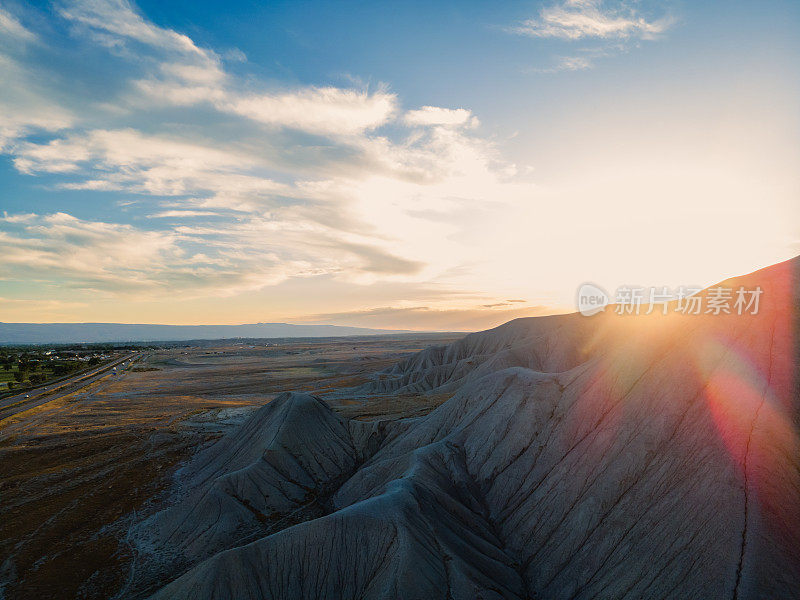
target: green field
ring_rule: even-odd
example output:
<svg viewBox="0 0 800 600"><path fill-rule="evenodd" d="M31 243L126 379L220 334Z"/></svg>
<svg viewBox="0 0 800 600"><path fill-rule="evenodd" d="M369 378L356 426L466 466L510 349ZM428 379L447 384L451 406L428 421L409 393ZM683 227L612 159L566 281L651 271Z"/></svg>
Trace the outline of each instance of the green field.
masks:
<svg viewBox="0 0 800 600"><path fill-rule="evenodd" d="M57 364L44 364L38 369L28 371L29 375L35 374L40 376L44 375L44 381L41 380L34 384L24 384L15 380L15 375L19 370L17 365L12 366L11 370L7 370L2 366L0 366L0 393L7 392L9 389L7 385L10 381L14 383L14 391L24 389L41 385L49 381L63 377L68 375L72 375L96 365L90 365L86 362L76 363L74 371L66 373L64 372L56 374L53 367Z"/></svg>

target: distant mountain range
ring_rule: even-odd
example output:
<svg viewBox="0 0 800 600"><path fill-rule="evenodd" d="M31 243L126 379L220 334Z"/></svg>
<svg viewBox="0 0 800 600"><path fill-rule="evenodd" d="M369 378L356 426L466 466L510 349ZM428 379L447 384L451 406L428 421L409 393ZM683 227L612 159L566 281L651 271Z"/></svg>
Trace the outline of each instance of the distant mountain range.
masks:
<svg viewBox="0 0 800 600"><path fill-rule="evenodd" d="M329 325L302 325L283 323L263 323L232 325L209 325L187 326L151 324L81 323L0 323L0 345L22 344L76 343L169 341L206 340L233 338L286 338L351 336L408 333L410 331L388 330Z"/></svg>

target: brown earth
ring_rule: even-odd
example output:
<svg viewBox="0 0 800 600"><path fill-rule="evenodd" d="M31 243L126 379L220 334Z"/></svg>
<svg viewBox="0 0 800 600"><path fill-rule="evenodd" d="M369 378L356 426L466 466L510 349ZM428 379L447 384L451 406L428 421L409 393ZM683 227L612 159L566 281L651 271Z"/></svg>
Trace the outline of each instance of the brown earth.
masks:
<svg viewBox="0 0 800 600"><path fill-rule="evenodd" d="M130 522L157 508L159 495L167 488L176 466L245 417L248 412L284 390L330 391L363 383L369 374L433 343L446 343L450 339L433 340L426 338L309 341L256 346L243 344L166 349L149 353L118 374L107 374L79 391L52 400L43 405L4 419L0 416L0 598L30 599L111 598L124 586L132 557L124 538ZM392 398L331 400L332 406L350 418L371 419L426 414L447 397L407 396Z"/></svg>

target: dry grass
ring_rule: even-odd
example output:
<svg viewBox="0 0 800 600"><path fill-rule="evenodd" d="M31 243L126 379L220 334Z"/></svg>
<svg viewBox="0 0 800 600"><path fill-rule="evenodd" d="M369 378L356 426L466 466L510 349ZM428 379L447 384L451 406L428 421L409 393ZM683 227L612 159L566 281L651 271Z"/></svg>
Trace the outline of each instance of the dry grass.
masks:
<svg viewBox="0 0 800 600"><path fill-rule="evenodd" d="M134 368L116 375L110 373L79 391L0 421L0 562L0 588L7 598L27 599L111 598L125 582L131 557L123 537L132 518L155 508L154 500L170 483L170 474L202 444L221 434L221 426L202 427L186 418L217 409L261 405L285 390L329 391L365 382L367 375L432 342L418 340L330 341L322 342L299 342L276 347L252 347L237 345L214 348L165 350L148 356ZM444 399L416 396L335 402L333 407L350 417L365 419L415 415L430 411Z"/></svg>

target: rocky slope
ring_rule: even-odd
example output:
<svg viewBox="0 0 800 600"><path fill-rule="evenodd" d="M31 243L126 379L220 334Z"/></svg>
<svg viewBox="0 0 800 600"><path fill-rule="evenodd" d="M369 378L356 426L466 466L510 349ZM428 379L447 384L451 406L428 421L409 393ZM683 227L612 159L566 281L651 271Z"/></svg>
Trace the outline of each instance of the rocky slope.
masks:
<svg viewBox="0 0 800 600"><path fill-rule="evenodd" d="M174 547L189 570L152 596L159 599L250 598L518 598L522 599L657 598L800 598L800 402L798 398L798 320L800 263L797 259L724 284L764 289L758 314L617 317L612 311L590 318L573 315L518 320L447 346L422 352L377 377L359 392L455 391L451 399L424 418L400 424L358 424L338 418L319 398L289 393L261 409L242 429L208 449L183 481L194 495L144 524L142 532L153 548ZM288 514L297 523L272 533Z"/></svg>
<svg viewBox="0 0 800 600"><path fill-rule="evenodd" d="M338 417L321 398L302 393L284 393L254 413L240 428L201 453L179 474L177 485L185 497L181 502L157 514L138 527L135 533L139 546L150 554L155 554L172 569L179 565L189 565L223 550L246 542L287 526L325 513L327 497L354 471L366 452L381 444L386 424L351 422Z"/></svg>

